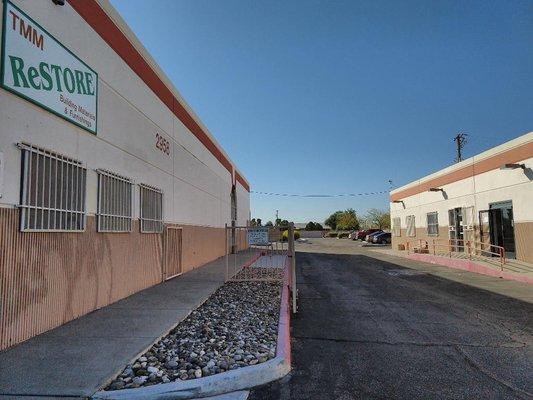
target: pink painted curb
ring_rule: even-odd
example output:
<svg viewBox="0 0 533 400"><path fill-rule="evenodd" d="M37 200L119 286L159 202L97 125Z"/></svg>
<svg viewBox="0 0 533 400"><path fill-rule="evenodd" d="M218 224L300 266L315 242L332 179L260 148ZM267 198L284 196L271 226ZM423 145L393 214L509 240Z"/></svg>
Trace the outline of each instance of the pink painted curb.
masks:
<svg viewBox="0 0 533 400"><path fill-rule="evenodd" d="M278 326L278 336L277 341L276 356L284 359L289 366L291 365L291 356L290 333L290 312L289 279L289 262L287 258L285 265L284 279L282 288L281 301L280 314Z"/></svg>
<svg viewBox="0 0 533 400"><path fill-rule="evenodd" d="M244 264L243 269L246 268L250 267L253 264L262 256L261 252L259 252L255 255L248 261Z"/></svg>
<svg viewBox="0 0 533 400"><path fill-rule="evenodd" d="M503 279L516 281L529 284L533 284L533 277L521 275L505 271L498 270L482 265L470 260L457 259L425 254L416 253L405 256L410 259L421 261L467 271L484 275L501 278Z"/></svg>

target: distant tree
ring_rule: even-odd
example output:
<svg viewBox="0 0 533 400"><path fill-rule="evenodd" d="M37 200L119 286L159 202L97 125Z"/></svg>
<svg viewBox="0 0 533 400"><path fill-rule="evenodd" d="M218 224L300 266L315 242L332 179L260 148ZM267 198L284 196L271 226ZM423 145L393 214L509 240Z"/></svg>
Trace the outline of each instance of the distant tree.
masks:
<svg viewBox="0 0 533 400"><path fill-rule="evenodd" d="M269 221L264 225L270 227L274 226L272 222L273 221Z"/></svg>
<svg viewBox="0 0 533 400"><path fill-rule="evenodd" d="M251 218L250 225L252 227L253 227L257 226L257 222L255 218L253 218L252 220Z"/></svg>
<svg viewBox="0 0 533 400"><path fill-rule="evenodd" d="M281 220L282 219L278 218L275 220L275 226L280 226L281 224Z"/></svg>
<svg viewBox="0 0 533 400"><path fill-rule="evenodd" d="M337 217L344 212L339 210L330 215L325 221L325 225L329 226L332 230L336 230L337 228Z"/></svg>
<svg viewBox="0 0 533 400"><path fill-rule="evenodd" d="M311 221L306 224L305 229L307 231L314 231L316 230L316 226L314 222Z"/></svg>
<svg viewBox="0 0 533 400"><path fill-rule="evenodd" d="M320 223L311 221L309 222L308 222L305 228L306 231L320 231L324 229L323 227Z"/></svg>
<svg viewBox="0 0 533 400"><path fill-rule="evenodd" d="M256 223L257 225L255 226L261 227L262 225L262 220L259 218L257 218Z"/></svg>
<svg viewBox="0 0 533 400"><path fill-rule="evenodd" d="M390 217L390 212L381 210L373 208L366 212L365 216L365 220L367 224L371 227L381 229L386 229L390 228L391 224Z"/></svg>
<svg viewBox="0 0 533 400"><path fill-rule="evenodd" d="M360 225L355 210L350 208L338 215L337 220L337 227L336 225L337 230L354 230L359 229Z"/></svg>
<svg viewBox="0 0 533 400"><path fill-rule="evenodd" d="M287 226L289 225L289 221L287 220L281 220L280 225L283 226Z"/></svg>

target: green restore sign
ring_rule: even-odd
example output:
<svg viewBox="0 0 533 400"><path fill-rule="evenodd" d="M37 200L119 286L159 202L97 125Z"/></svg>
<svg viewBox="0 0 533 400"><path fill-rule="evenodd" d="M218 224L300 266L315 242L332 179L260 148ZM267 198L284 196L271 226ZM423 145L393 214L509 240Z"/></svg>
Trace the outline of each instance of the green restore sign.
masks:
<svg viewBox="0 0 533 400"><path fill-rule="evenodd" d="M9 1L4 0L1 78L1 86L6 89L83 128L94 134L97 132L97 108L98 74L88 66L59 42L36 22Z"/></svg>

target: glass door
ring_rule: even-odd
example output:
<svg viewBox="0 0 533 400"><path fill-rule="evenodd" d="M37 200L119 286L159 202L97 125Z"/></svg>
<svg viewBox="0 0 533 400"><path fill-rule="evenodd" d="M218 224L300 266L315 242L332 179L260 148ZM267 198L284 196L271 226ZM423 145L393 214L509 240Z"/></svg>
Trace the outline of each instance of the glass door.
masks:
<svg viewBox="0 0 533 400"><path fill-rule="evenodd" d="M489 205L490 216L489 220L491 227L490 226L491 235L490 233L491 243L494 245L504 247L507 258L515 258L515 247L514 228L513 209L511 201L504 201L506 202L493 203Z"/></svg>
<svg viewBox="0 0 533 400"><path fill-rule="evenodd" d="M450 244L453 251L460 252L464 251L464 245L463 238L464 240L463 227L463 221L462 208L453 208L455 209L450 209L448 213L449 217L449 234Z"/></svg>

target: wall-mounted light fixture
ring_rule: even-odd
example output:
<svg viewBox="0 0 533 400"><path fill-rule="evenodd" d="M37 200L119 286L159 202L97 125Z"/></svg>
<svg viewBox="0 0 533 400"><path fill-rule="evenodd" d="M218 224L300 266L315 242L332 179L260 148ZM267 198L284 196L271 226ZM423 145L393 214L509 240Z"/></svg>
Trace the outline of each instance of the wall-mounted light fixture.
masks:
<svg viewBox="0 0 533 400"><path fill-rule="evenodd" d="M52 0L52 2L56 5L63 6L65 4L65 0Z"/></svg>
<svg viewBox="0 0 533 400"><path fill-rule="evenodd" d="M392 203L399 203L403 204L404 203L403 200L393 200Z"/></svg>
<svg viewBox="0 0 533 400"><path fill-rule="evenodd" d="M444 189L440 188L432 187L427 191L432 192L444 192Z"/></svg>
<svg viewBox="0 0 533 400"><path fill-rule="evenodd" d="M520 168L524 170L526 169L526 168L525 164L513 163L509 163L502 165L500 168L500 170L512 170Z"/></svg>

